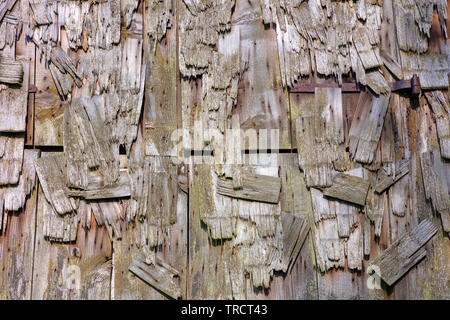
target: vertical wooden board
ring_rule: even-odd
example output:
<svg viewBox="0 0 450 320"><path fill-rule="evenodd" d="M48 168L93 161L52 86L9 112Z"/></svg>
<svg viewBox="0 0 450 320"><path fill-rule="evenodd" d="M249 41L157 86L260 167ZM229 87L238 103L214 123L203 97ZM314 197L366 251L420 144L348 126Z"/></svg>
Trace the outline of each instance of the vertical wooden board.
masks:
<svg viewBox="0 0 450 320"><path fill-rule="evenodd" d="M113 270L111 282L112 289L111 298L115 300L156 300L167 299L167 296L146 283L128 270L130 266L138 254L149 251L141 241L142 224L138 221L134 222L121 221L121 228L122 238L114 240L113 245ZM187 224L188 202L187 195L182 191L178 189L177 218L177 223L170 228L167 240L164 244L157 248L156 257L160 259L174 268L180 273L179 280L182 294L182 298L186 296L187 249Z"/></svg>
<svg viewBox="0 0 450 320"><path fill-rule="evenodd" d="M306 93L289 93L290 105L291 130L292 144L293 149L297 148L296 124L296 119L302 114L302 110L307 110L313 107L315 100L314 94Z"/></svg>
<svg viewBox="0 0 450 320"><path fill-rule="evenodd" d="M155 155L168 156L171 149L171 136L173 131L177 129L177 121L178 117L177 106L177 46L176 27L174 28L168 28L165 36L161 41L157 41L149 36L145 35L145 48L146 78L149 79L145 91L145 113L144 117L146 130L145 129L146 151L146 155Z"/></svg>
<svg viewBox="0 0 450 320"><path fill-rule="evenodd" d="M88 217L91 221L91 226L88 231L79 225L76 242L67 244L53 243L43 237L43 216L46 210L53 210L39 187L34 259L32 299L36 300L85 299L110 299L111 257L111 246L106 229L97 225L92 214Z"/></svg>
<svg viewBox="0 0 450 320"><path fill-rule="evenodd" d="M408 115L408 143L411 153L409 192L411 196L411 213L403 217L390 216L391 232L391 237L393 241L425 219L431 217L436 224L440 225L439 219L434 215L430 202L425 199L425 192L423 182L423 174L420 163L420 153L428 149L439 150L436 131L434 126L429 125L433 122L430 110L422 102L419 107L410 111ZM393 291L396 299L449 299L448 284L450 280L450 273L448 264L450 248L449 238L440 230L425 246L427 253L426 257L414 267L394 285ZM416 135L416 128L420 128L420 134Z"/></svg>
<svg viewBox="0 0 450 320"><path fill-rule="evenodd" d="M179 272L180 276L180 280L179 281L181 289L182 298L187 298L187 283L188 261L188 236L189 232L188 227L188 217L189 213L188 208L188 200L189 194L182 191L179 186L178 190L177 207L177 223L170 228L168 241L163 247L160 253L160 258Z"/></svg>
<svg viewBox="0 0 450 320"><path fill-rule="evenodd" d="M232 18L232 28L239 29L240 43L239 47L240 55L240 64L243 71L238 86L237 106L232 112L233 117L239 116L240 129L279 129L279 149L291 149L290 129L291 131L289 99L287 91L283 88L280 70L280 64L277 45L277 35L274 28L265 28L262 18L259 2L253 2L237 0ZM248 15L256 18L248 19Z"/></svg>
<svg viewBox="0 0 450 320"><path fill-rule="evenodd" d="M246 298L251 300L256 299L265 299L312 300L318 298L317 278L315 257L311 231L309 230L299 252L294 255L292 264L285 272L281 271L275 271L269 289L254 288L248 278L246 281ZM280 196L280 201L281 211L285 214L291 214L306 219L306 223L310 224L313 218L312 206L309 192L306 186L304 178L298 167L298 159L297 155L293 153L277 155L280 166L280 175L282 178L282 184ZM283 232L287 232L284 228L283 224Z"/></svg>
<svg viewBox="0 0 450 320"><path fill-rule="evenodd" d="M252 300L313 300L318 299L317 275L316 268L315 257L311 232L306 239L304 244L293 266L287 273L279 272L275 273L268 290L255 289L251 284L249 280L246 281L247 299Z"/></svg>
<svg viewBox="0 0 450 320"><path fill-rule="evenodd" d="M64 109L66 104L60 100L57 89L52 79L52 77L43 57L37 57L36 64L36 80L35 84L37 88L37 92L35 94L35 124L34 142L36 146L62 146L63 142L63 131L64 123L63 119Z"/></svg>
<svg viewBox="0 0 450 320"><path fill-rule="evenodd" d="M113 241L113 261L112 259L113 268L111 282L111 299L116 300L165 300L164 296L133 274L128 270L138 253L143 250L142 246L136 242L136 234L138 231L135 226L131 225L126 221L121 221L121 229L122 239Z"/></svg>
<svg viewBox="0 0 450 320"><path fill-rule="evenodd" d="M63 146L63 140L64 120L63 118L64 110L68 102L63 100L59 95L58 91L49 68L49 64L45 61L49 58L37 50L35 58L35 84L37 91L34 95L34 145L39 146ZM59 46L73 59L85 55L84 51L75 52L68 49L69 47L65 29L61 29ZM74 89L74 97L79 92Z"/></svg>
<svg viewBox="0 0 450 320"><path fill-rule="evenodd" d="M213 242L209 235L207 227L201 219L201 215L203 211L208 210L208 205L211 200L212 195L210 190L212 182L210 177L211 169L210 165L206 164L190 165L189 180L189 253L187 287L187 298L195 300L212 299L227 299L227 290L222 260L223 256L231 254L229 241L220 242L220 241Z"/></svg>
<svg viewBox="0 0 450 320"><path fill-rule="evenodd" d="M6 232L0 236L0 299L11 300L27 300L31 298L34 249L37 190L35 187L26 202L25 208L20 211L9 214Z"/></svg>
<svg viewBox="0 0 450 320"><path fill-rule="evenodd" d="M35 85L35 44L30 39L26 37L26 31L29 27L30 23L29 11L31 9L26 1L19 1L13 9L13 13L18 14L23 24L21 32L16 41L16 60L28 63L29 65L29 78L28 82L29 86L29 92ZM26 134L25 145L33 145L34 131L34 93L30 92L28 96L28 105L26 123Z"/></svg>
<svg viewBox="0 0 450 320"><path fill-rule="evenodd" d="M33 280L32 299L47 299L51 300L68 299L110 299L110 289L112 246L105 226L97 226L93 214L88 212L86 218L91 220L89 229L82 227L79 223L76 241L71 243L57 243L49 241L44 237L46 225L45 218L49 210L53 210L44 195L41 187L39 187L36 220L36 234L35 238ZM44 157L50 153L42 153Z"/></svg>

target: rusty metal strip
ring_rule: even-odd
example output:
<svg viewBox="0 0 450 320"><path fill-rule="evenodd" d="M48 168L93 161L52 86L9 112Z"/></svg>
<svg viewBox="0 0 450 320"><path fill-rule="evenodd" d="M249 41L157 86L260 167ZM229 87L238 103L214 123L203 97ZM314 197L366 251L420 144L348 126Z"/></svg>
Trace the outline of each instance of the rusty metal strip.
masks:
<svg viewBox="0 0 450 320"><path fill-rule="evenodd" d="M415 96L419 95L421 88L420 79L417 75L413 75L412 79L406 80L402 80L389 83L389 86L392 92L394 92L410 90L410 92L411 96Z"/></svg>

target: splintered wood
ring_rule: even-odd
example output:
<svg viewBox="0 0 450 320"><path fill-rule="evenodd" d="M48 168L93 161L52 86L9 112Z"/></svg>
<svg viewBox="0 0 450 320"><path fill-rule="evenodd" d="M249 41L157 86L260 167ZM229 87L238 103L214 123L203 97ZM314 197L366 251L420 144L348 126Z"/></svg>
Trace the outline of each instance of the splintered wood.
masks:
<svg viewBox="0 0 450 320"><path fill-rule="evenodd" d="M340 88L315 88L315 99L313 103L302 110L300 115L296 120L296 136L300 168L305 172L307 185L314 187L324 187L331 186L332 172L333 168L337 170L342 168L346 159L344 144L344 128L342 102L342 94Z"/></svg>
<svg viewBox="0 0 450 320"><path fill-rule="evenodd" d="M449 0L307 0L94 0L0 0L0 299L443 299L450 300L450 162L448 9Z"/></svg>
<svg viewBox="0 0 450 320"><path fill-rule="evenodd" d="M385 96L376 97L371 92L362 92L358 101L357 108L349 131L348 144L350 151L351 157L357 161L363 163L372 163L381 133L389 102L390 93Z"/></svg>
<svg viewBox="0 0 450 320"><path fill-rule="evenodd" d="M48 157L37 159L35 162L36 171L38 175L40 183L44 192L46 198L56 212L61 215L74 212L75 208L74 201L68 197L69 188L66 186L64 174L64 159L62 155L49 155Z"/></svg>

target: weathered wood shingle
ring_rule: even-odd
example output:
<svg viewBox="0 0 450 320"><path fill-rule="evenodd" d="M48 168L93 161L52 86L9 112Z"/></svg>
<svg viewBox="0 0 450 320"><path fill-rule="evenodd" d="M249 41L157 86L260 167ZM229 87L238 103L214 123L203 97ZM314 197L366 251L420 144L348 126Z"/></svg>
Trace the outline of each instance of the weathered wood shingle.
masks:
<svg viewBox="0 0 450 320"><path fill-rule="evenodd" d="M417 263L426 256L426 250L422 248L437 232L437 227L429 220L425 220L391 245L390 247L374 260L370 264L369 268L375 272L390 286L391 286L413 267Z"/></svg>

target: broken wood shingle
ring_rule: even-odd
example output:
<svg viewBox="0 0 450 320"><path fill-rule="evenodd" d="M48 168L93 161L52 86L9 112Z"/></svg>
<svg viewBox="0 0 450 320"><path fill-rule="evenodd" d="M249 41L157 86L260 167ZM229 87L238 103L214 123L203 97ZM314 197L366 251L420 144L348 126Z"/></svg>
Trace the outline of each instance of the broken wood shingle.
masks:
<svg viewBox="0 0 450 320"><path fill-rule="evenodd" d="M331 187L325 188L323 190L324 195L357 204L363 206L365 205L367 195L370 184L369 181L362 178L342 173L338 173L333 179L333 183Z"/></svg>
<svg viewBox="0 0 450 320"><path fill-rule="evenodd" d="M426 250L422 248L437 232L437 226L430 220L425 220L408 232L395 242L369 265L369 269L378 274L379 277L390 286L391 286L398 280L422 259L426 256Z"/></svg>
<svg viewBox="0 0 450 320"><path fill-rule="evenodd" d="M69 213L73 213L76 209L75 203L68 196L69 190L66 185L65 172L65 162L63 154L56 154L54 155L49 155L43 158L36 159L35 162L36 171L45 196L55 212L60 215L64 215Z"/></svg>
<svg viewBox="0 0 450 320"><path fill-rule="evenodd" d="M279 198L281 186L281 179L278 177L267 176L248 173L244 173L242 179L242 188L236 189L234 187L233 181L229 179L218 179L217 192L219 194L235 198L271 203L275 204L279 202Z"/></svg>
<svg viewBox="0 0 450 320"><path fill-rule="evenodd" d="M179 299L181 296L181 289L177 279L175 278L179 276L179 272L161 260L157 258L153 261L148 261L144 254L140 253L135 259L129 269L133 273L148 284L169 297L173 299Z"/></svg>

